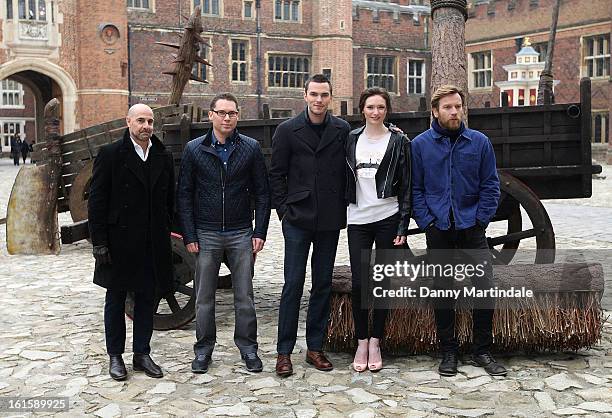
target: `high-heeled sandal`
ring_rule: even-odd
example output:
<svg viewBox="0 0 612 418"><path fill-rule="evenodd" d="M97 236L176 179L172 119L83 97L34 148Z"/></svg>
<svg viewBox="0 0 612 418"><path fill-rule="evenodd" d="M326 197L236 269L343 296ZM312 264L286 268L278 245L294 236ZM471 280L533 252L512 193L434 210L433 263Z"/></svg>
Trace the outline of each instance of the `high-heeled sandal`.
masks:
<svg viewBox="0 0 612 418"><path fill-rule="evenodd" d="M368 357L368 353L367 353L369 346L369 340L365 347L366 351L366 363L358 363L354 360L352 364L352 366L355 371L360 373L365 371L368 367L367 361ZM359 348L358 346L357 351Z"/></svg>
<svg viewBox="0 0 612 418"><path fill-rule="evenodd" d="M370 356L375 350L370 349L370 343L368 346L368 368L370 371L375 373L379 371L383 368L382 358L382 354L379 343L376 347L376 350L380 353L381 359L380 361L374 362L370 360Z"/></svg>

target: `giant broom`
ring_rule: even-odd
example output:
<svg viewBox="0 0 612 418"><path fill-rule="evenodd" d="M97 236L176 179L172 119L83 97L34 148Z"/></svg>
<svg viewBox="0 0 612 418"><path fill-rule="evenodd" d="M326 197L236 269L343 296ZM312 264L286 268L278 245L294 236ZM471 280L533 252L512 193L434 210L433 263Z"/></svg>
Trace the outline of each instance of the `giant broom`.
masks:
<svg viewBox="0 0 612 418"><path fill-rule="evenodd" d="M498 299L493 320L494 349L501 351L549 351L576 350L590 347L600 339L604 320L601 304L604 288L604 276L601 264L591 263L570 264L519 264L494 267L493 286L504 289L524 287L533 291L533 297ZM431 91L444 84L454 84L467 93L467 62L465 50L465 22L468 17L466 0L431 0L431 15L433 23L431 48L432 52ZM400 307L390 310L386 325L383 347L387 353L413 354L430 352L438 349L433 307L422 299L405 299ZM326 344L328 350L343 351L354 351L355 340L351 301L351 267L343 266L335 268L332 286L331 311ZM459 298L457 305L456 330L458 342L464 349L470 346L472 338L472 321L470 301ZM418 284L424 287L432 287L432 279L426 279Z"/></svg>

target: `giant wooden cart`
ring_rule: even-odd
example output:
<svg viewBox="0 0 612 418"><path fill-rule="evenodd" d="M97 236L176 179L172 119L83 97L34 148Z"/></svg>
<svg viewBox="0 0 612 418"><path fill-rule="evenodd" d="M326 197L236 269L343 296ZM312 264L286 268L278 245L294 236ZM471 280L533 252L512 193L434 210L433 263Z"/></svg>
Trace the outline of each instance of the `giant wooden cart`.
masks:
<svg viewBox="0 0 612 418"><path fill-rule="evenodd" d="M590 197L592 174L600 172L602 167L592 164L590 142L590 81L586 79L581 82L581 103L529 107L472 109L469 113L469 126L487 134L491 140L495 151L502 192L500 203L493 221L503 223L505 233L487 237L497 263L509 263L522 242L529 240L536 249L533 263L552 263L554 259L555 237L552 223L541 201L545 199L562 199ZM58 211L70 211L75 224L62 227L62 243L70 243L87 237L86 202L92 163L100 147L121 137L125 124L122 119L89 128L61 137L62 172L58 198ZM195 314L195 297L193 291L194 259L185 250L180 238L180 230L173 231L174 270L175 292L161 298L154 322L155 329L173 329L191 322ZM157 119L163 121L158 127L160 137L173 156L177 175L183 149L187 142L205 133L210 126L197 106L183 105L155 109ZM240 120L238 127L241 132L259 140L268 163L271 155L272 139L275 129L284 119ZM391 114L390 119L412 138L429 127L430 115L428 111ZM359 115L344 116L353 127L361 123ZM37 148L43 163L44 144ZM414 227L409 233L418 235L421 231ZM227 287L229 277L224 278ZM128 302L128 313L132 306Z"/></svg>

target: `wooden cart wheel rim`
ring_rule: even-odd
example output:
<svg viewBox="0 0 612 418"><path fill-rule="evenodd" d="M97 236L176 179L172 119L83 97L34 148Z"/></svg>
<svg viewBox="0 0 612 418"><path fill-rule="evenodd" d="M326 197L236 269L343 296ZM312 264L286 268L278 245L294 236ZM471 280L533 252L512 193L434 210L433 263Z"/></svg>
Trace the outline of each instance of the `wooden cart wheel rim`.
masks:
<svg viewBox="0 0 612 418"><path fill-rule="evenodd" d="M92 176L93 166L93 160L88 160L81 169L75 178L70 189L69 202L69 208L72 219L74 223L88 219L88 211L86 195L89 191L89 187Z"/></svg>
<svg viewBox="0 0 612 418"><path fill-rule="evenodd" d="M524 183L517 178L507 173L499 172L500 183L501 189L518 201L527 214L532 224L536 240L536 252L535 263L540 264L553 263L555 258L555 239L554 230L548 214L539 197Z"/></svg>
<svg viewBox="0 0 612 418"><path fill-rule="evenodd" d="M193 283L190 287L188 284L193 282L195 273L195 256L187 252L182 240L181 236L175 233L171 233L171 242L173 254L173 261L176 254L180 257L181 263L187 270L186 274L175 277L176 290L170 294L166 295L156 302L153 328L156 330L168 330L180 328L192 322L195 317L195 302L196 298ZM134 300L132 295L128 294L126 301L126 315L131 319L133 318L134 306ZM186 295L187 290L190 292L188 301L182 307L177 301L175 296L178 292ZM161 299L164 299L170 308L172 313L157 313ZM172 309L173 305L176 309Z"/></svg>

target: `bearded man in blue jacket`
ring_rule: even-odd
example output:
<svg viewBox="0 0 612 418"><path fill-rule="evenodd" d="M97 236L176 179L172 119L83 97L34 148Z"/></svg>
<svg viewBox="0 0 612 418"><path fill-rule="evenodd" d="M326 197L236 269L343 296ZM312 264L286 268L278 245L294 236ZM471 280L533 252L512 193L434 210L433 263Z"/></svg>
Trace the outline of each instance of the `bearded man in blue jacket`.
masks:
<svg viewBox="0 0 612 418"><path fill-rule="evenodd" d="M491 289L492 261L485 234L487 226L495 214L499 202L500 190L494 151L491 142L483 133L467 128L463 121L465 106L465 94L455 86L446 85L438 88L431 97L431 105L434 118L430 129L417 136L412 142L412 181L413 215L420 229L425 230L430 263L445 265L449 262L450 253L439 250L469 250L472 259L484 267L482 276L472 275L472 285L479 289ZM483 367L492 376L506 375L506 369L491 356L492 335L493 299L477 301L479 308L473 310L473 347L472 364ZM455 333L455 311L453 298L437 298L434 307L437 332L442 358L438 372L444 376L452 376L457 373L458 345ZM434 286L438 289L448 289L458 277L448 278L439 276L434 278Z"/></svg>

